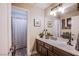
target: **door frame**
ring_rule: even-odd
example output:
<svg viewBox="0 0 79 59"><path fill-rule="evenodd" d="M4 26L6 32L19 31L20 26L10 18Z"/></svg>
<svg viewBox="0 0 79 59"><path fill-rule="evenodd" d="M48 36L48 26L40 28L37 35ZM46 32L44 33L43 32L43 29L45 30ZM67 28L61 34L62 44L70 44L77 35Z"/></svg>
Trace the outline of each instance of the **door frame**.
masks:
<svg viewBox="0 0 79 59"><path fill-rule="evenodd" d="M27 11L28 16L26 17L28 17L27 20L27 47L26 52L27 50L27 56L31 54L32 53L28 53L30 52L29 49L29 32L28 34L29 30L28 32L29 28L28 23L30 21L28 21L30 18L30 13L29 9L21 8L23 7L12 6L11 9L13 8L22 10ZM11 37L13 35L12 32L12 18L11 21ZM12 40L13 36L11 39ZM12 41L11 43L12 46Z"/></svg>

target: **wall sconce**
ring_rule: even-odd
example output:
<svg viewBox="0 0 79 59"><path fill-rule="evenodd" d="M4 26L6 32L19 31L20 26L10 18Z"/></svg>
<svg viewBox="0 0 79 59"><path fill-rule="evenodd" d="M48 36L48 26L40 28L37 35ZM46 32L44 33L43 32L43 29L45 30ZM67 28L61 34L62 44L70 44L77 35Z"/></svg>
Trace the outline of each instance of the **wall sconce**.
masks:
<svg viewBox="0 0 79 59"><path fill-rule="evenodd" d="M54 7L51 9L50 14L51 15L55 16L64 14L71 11L78 10L79 10L79 3L67 3L69 4L63 3L65 4L59 3L61 4L58 4Z"/></svg>

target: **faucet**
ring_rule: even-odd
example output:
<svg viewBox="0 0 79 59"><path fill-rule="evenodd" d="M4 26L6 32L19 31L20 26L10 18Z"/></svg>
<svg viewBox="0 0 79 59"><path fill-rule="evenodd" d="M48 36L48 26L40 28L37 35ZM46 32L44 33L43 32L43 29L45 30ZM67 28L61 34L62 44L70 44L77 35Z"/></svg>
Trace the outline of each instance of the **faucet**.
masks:
<svg viewBox="0 0 79 59"><path fill-rule="evenodd" d="M68 42L67 43L68 45L73 46L71 42L73 39L74 38L70 37Z"/></svg>

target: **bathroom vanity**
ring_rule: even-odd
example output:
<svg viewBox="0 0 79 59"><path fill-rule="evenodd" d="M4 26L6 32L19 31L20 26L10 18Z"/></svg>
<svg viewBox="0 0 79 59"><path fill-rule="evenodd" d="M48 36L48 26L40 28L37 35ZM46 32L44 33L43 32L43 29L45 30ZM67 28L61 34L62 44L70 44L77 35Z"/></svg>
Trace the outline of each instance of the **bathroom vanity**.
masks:
<svg viewBox="0 0 79 59"><path fill-rule="evenodd" d="M66 42L61 41L63 40L56 40L46 39L38 38L40 39L36 39L36 49L38 53L42 56L78 56L79 55L79 51L75 50L74 46L67 45Z"/></svg>

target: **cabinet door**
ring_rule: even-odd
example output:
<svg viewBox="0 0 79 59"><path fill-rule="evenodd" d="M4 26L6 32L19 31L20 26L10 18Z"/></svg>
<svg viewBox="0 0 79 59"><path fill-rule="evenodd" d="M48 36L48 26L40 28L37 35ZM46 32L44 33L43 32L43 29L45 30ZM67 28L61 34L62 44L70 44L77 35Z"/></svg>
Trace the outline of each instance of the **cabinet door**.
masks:
<svg viewBox="0 0 79 59"><path fill-rule="evenodd" d="M39 40L37 40L38 44L44 46L44 42L43 42Z"/></svg>
<svg viewBox="0 0 79 59"><path fill-rule="evenodd" d="M36 40L36 49L38 53L41 53L41 46L38 42L40 41Z"/></svg>
<svg viewBox="0 0 79 59"><path fill-rule="evenodd" d="M75 56L71 54L70 53L66 52L65 51L58 48L54 47L54 51L55 55L60 56Z"/></svg>
<svg viewBox="0 0 79 59"><path fill-rule="evenodd" d="M43 42L41 45L41 41L37 40L36 41L36 48L38 53L40 53L40 55L45 56L47 55L47 49L43 46Z"/></svg>
<svg viewBox="0 0 79 59"><path fill-rule="evenodd" d="M54 56L54 52L52 52L48 50L48 56Z"/></svg>
<svg viewBox="0 0 79 59"><path fill-rule="evenodd" d="M53 51L53 46L49 45L50 44L45 43L45 48L46 48L51 51Z"/></svg>
<svg viewBox="0 0 79 59"><path fill-rule="evenodd" d="M41 50L41 52L43 56L47 56L47 49L44 47L42 47Z"/></svg>
<svg viewBox="0 0 79 59"><path fill-rule="evenodd" d="M38 53L43 54L41 53L42 47L43 46L38 45Z"/></svg>

